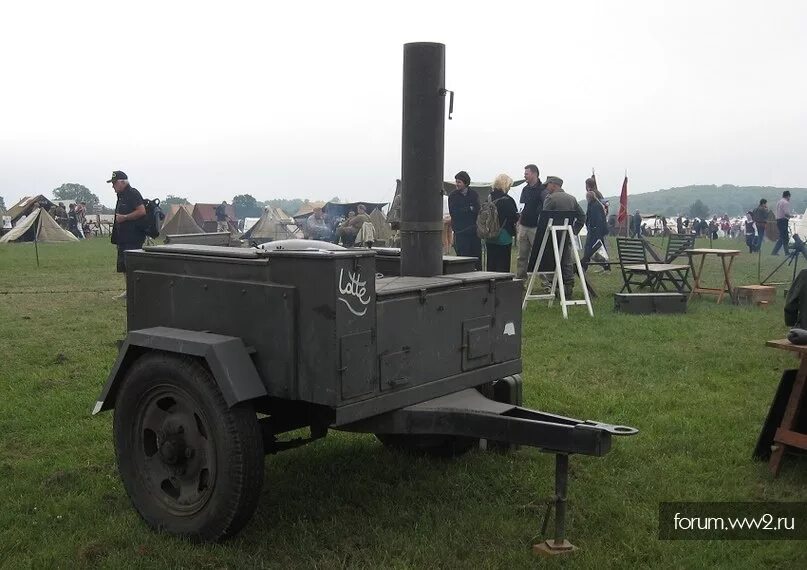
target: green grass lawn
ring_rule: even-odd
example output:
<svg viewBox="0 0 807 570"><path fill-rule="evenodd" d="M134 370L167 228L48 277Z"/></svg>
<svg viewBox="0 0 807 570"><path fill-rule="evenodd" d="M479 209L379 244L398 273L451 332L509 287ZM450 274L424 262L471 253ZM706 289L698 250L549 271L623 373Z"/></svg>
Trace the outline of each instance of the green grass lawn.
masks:
<svg viewBox="0 0 807 570"><path fill-rule="evenodd" d="M476 451L453 461L415 459L386 450L372 436L333 433L325 440L266 459L266 479L257 515L239 536L225 544L200 546L150 532L131 507L117 475L111 436L112 414L89 416L125 330L124 305L111 298L122 289L122 279L114 273L114 248L104 239L38 247L41 267L37 268L32 245L0 245L0 566L9 568L76 567L300 568L387 567L528 568L543 563L530 553L543 516L536 506L553 493L553 457L526 448L506 456ZM796 366L793 357L763 346L765 340L784 337L782 289L770 309L716 304L712 298L693 300L686 315L636 316L613 313L613 294L622 283L618 271L591 276L600 294L591 319L580 306L571 308L569 321L562 320L559 308L532 303L525 314L523 356L526 406L575 417L636 426L640 435L615 439L613 451L603 458L571 457L568 536L580 551L545 563L552 566L595 568L807 567L807 541L660 541L656 538L659 501L807 501L807 460L787 457L780 478L772 480L765 465L751 461L752 449L783 369ZM757 282L757 258L744 254L735 263L736 284ZM762 258L763 276L782 258ZM778 274L785 281L792 273L788 267ZM719 278L715 262L707 276Z"/></svg>

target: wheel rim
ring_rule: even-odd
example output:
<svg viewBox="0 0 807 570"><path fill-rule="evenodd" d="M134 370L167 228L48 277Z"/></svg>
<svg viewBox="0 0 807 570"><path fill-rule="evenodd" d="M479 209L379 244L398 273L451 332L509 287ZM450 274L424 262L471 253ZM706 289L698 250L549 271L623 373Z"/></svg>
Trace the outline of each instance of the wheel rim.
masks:
<svg viewBox="0 0 807 570"><path fill-rule="evenodd" d="M170 513L177 516L187 516L195 514L207 503L215 486L216 476L216 455L208 418L200 405L189 393L174 386L160 384L144 394L138 403L135 427L135 460L147 491Z"/></svg>

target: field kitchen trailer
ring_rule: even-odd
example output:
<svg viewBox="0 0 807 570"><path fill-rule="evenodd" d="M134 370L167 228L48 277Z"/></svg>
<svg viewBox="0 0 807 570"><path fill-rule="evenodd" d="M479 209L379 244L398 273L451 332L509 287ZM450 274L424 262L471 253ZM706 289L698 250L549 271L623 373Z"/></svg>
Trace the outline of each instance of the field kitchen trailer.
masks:
<svg viewBox="0 0 807 570"><path fill-rule="evenodd" d="M609 452L612 436L636 434L633 428L558 416L521 407L522 283L508 273L446 271L441 247L445 103L445 46L431 42L404 45L401 252L393 275L380 275L375 250L347 249L311 241L303 245L275 242L267 249L178 244L127 252L127 335L92 413L114 409L114 442L120 476L135 509L152 528L202 541L215 541L234 535L250 520L260 498L265 456L323 438L330 429L372 433L387 447L448 457L459 454L486 440L489 447L532 446L556 455L555 536L535 548L549 554L573 549L564 536L569 454L601 456ZM277 437L300 428L310 428L310 437L289 440Z"/></svg>

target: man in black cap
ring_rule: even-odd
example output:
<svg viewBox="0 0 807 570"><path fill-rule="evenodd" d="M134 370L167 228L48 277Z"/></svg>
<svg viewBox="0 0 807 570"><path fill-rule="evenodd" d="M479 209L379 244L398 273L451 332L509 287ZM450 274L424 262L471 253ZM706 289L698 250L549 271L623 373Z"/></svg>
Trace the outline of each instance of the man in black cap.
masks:
<svg viewBox="0 0 807 570"><path fill-rule="evenodd" d="M457 187L448 197L448 204L454 235L454 247L458 256L477 257L476 269L481 271L481 240L477 234L476 224L480 209L480 203L478 194L470 189L470 175L465 171L460 171L455 176L455 183Z"/></svg>
<svg viewBox="0 0 807 570"><path fill-rule="evenodd" d="M575 220L571 225L576 236L582 227L586 216L576 198L566 193L562 188L563 180L554 176L548 176L546 180L546 187L548 194L543 205L543 211L549 212L556 211L575 212ZM574 265L571 242L567 239L564 243L564 248L561 254L561 273L565 294L567 299L571 298L574 284Z"/></svg>
<svg viewBox="0 0 807 570"><path fill-rule="evenodd" d="M145 241L145 232L137 221L145 216L146 212L142 196L138 190L130 186L127 175L121 171L113 171L111 179L106 182L112 183L117 198L112 235L112 243L117 244L117 272L126 273L124 251L140 249ZM126 299L126 290L116 298Z"/></svg>

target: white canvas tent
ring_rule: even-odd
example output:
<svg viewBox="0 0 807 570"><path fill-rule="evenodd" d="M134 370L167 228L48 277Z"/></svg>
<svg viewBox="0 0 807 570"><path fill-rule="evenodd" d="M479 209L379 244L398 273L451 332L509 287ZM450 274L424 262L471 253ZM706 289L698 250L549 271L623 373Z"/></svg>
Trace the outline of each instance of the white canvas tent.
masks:
<svg viewBox="0 0 807 570"><path fill-rule="evenodd" d="M42 242L57 242L78 241L77 237L60 227L51 216L40 208L36 208L26 218L9 232L4 235L0 239L0 243L29 242L33 241Z"/></svg>
<svg viewBox="0 0 807 570"><path fill-rule="evenodd" d="M272 209L267 209L258 221L241 236L241 239L259 242L263 242L290 239L294 239L298 237L294 232L290 230L284 220L280 220L276 218Z"/></svg>
<svg viewBox="0 0 807 570"><path fill-rule="evenodd" d="M313 213L314 208L323 208L326 202L319 201L310 202L304 203L298 211L294 214L293 218L298 224L306 219Z"/></svg>
<svg viewBox="0 0 807 570"><path fill-rule="evenodd" d="M49 209L53 207L53 203L42 195L26 197L22 199L16 204L10 207L5 215L11 216L12 224L16 226L19 220L23 215L30 216L35 209L43 205Z"/></svg>
<svg viewBox="0 0 807 570"><path fill-rule="evenodd" d="M803 239L807 238L807 209L804 214L800 218L790 221L791 231L792 234L797 234Z"/></svg>
<svg viewBox="0 0 807 570"><path fill-rule="evenodd" d="M166 225L177 213L180 209L184 209L192 218L193 210L193 205L189 204L172 204L164 208L166 215L163 225Z"/></svg>
<svg viewBox="0 0 807 570"><path fill-rule="evenodd" d="M163 226L160 233L163 235L190 234L203 233L203 231L188 212L185 208L180 207L168 221Z"/></svg>
<svg viewBox="0 0 807 570"><path fill-rule="evenodd" d="M251 229L260 219L260 217L245 217L244 220L243 231L245 232Z"/></svg>
<svg viewBox="0 0 807 570"><path fill-rule="evenodd" d="M369 216L374 228L376 240L383 240L386 244L391 239L393 232L384 215L380 209L376 208L371 212Z"/></svg>

